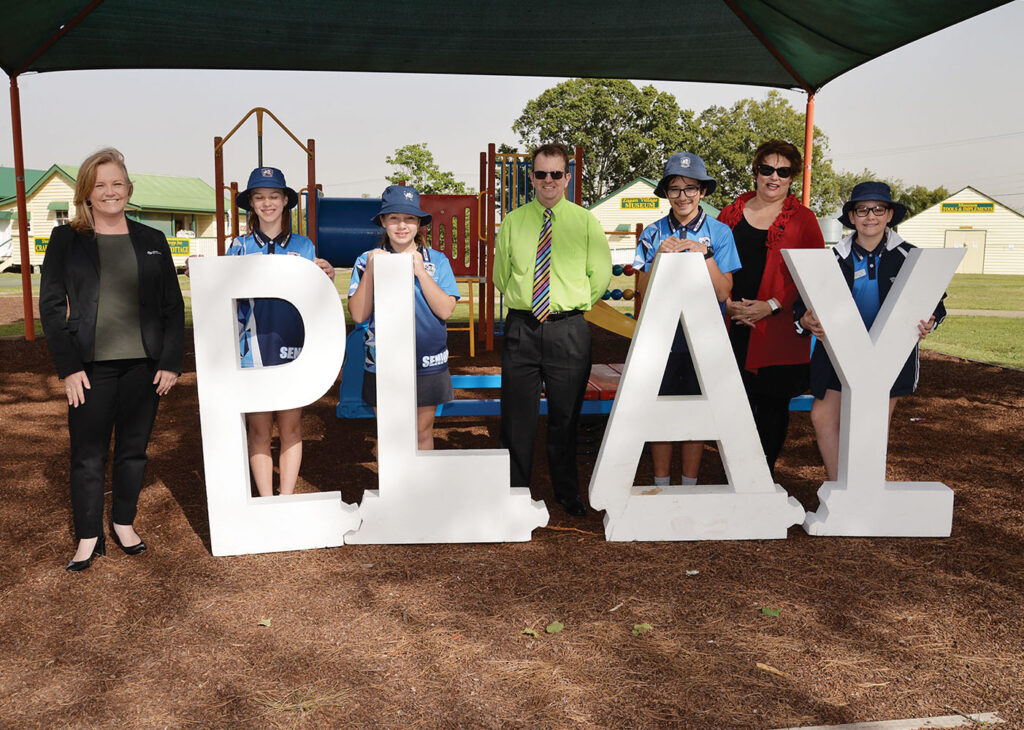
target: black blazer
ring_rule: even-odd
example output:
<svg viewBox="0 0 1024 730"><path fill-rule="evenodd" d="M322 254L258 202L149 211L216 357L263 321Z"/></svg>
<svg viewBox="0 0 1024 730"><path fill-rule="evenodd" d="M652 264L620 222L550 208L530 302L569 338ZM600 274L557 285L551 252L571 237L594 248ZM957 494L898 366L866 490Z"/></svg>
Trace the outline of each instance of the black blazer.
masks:
<svg viewBox="0 0 1024 730"><path fill-rule="evenodd" d="M53 229L43 261L39 302L40 316L46 340L60 378L82 370L85 364L94 360L96 323L99 297L100 263L96 239L92 233L77 233L67 224ZM184 347L184 304L170 250L164 234L155 229L128 219L128 228L138 265L138 281L141 336L147 356L157 362L157 369L171 371L180 374Z"/></svg>

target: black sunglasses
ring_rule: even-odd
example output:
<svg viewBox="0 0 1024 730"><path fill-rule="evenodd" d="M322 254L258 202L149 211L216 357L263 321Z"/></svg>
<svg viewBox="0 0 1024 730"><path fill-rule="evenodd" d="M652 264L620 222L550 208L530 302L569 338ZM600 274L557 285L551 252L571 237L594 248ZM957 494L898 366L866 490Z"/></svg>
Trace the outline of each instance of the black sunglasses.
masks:
<svg viewBox="0 0 1024 730"><path fill-rule="evenodd" d="M768 177L777 172L778 177L783 179L791 177L794 169L790 166L775 167L765 164L759 164L757 167L758 174Z"/></svg>
<svg viewBox="0 0 1024 730"><path fill-rule="evenodd" d="M541 180L545 180L549 174L553 180L561 180L566 173L563 171L549 171L533 170L533 174L536 179Z"/></svg>

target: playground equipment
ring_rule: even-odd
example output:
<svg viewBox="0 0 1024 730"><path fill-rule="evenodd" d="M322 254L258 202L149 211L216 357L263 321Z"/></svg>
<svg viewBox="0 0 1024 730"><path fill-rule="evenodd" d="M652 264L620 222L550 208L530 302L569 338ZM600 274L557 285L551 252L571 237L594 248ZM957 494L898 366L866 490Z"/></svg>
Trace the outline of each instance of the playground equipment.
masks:
<svg viewBox="0 0 1024 730"><path fill-rule="evenodd" d="M239 219L236 201L239 192L237 182L232 182L229 187L224 185L223 154L223 146L245 122L252 115L256 114L257 132L257 148L258 166L263 166L263 115L268 115L305 153L307 157L308 184L306 188L307 198L311 194L316 198L318 188L315 181L315 141L309 138L304 145L268 108L256 107L247 112L237 124L223 137L214 137L214 150L217 254L222 256L225 251L224 192L229 194L231 213L232 239L239 237ZM317 246L317 211L315 205L306 205L306 229L303 233ZM298 219L303 221L300 196Z"/></svg>
<svg viewBox="0 0 1024 730"><path fill-rule="evenodd" d="M421 207L434 218L425 229L432 248L443 253L448 259L458 282L468 288L470 315L469 323L471 355L475 354L476 343L483 343L487 350L493 350L495 306L493 288L493 256L495 233L505 214L530 201L532 188L529 172L532 162L531 155L516 153L498 153L493 142L486 152L480 152L480 193L475 195L421 195ZM317 214L308 221L309 230L318 230L318 254L337 267L351 267L359 255L379 244L380 229L370 221L380 207L378 198L333 198L317 197L315 205L306 209ZM570 201L580 200L583 184L575 171L582 170L582 150L577 147L568 167L574 183L566 193ZM476 302L479 302L479 328L476 324ZM461 328L449 327L455 332Z"/></svg>

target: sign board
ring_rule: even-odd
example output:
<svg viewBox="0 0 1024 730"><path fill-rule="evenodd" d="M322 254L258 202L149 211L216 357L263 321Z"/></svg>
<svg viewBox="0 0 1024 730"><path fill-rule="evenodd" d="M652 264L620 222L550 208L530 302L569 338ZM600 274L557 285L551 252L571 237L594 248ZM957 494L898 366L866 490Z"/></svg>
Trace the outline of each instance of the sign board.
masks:
<svg viewBox="0 0 1024 730"><path fill-rule="evenodd" d="M636 209L659 209L660 198L654 197L648 197L624 197L620 199L620 209L627 209L631 210Z"/></svg>
<svg viewBox="0 0 1024 730"><path fill-rule="evenodd" d="M994 213L994 203L974 202L962 202L960 203L941 203L941 213Z"/></svg>
<svg viewBox="0 0 1024 730"><path fill-rule="evenodd" d="M192 238L168 238L167 240L172 256L176 257L181 256L186 257L190 255L190 247Z"/></svg>
<svg viewBox="0 0 1024 730"><path fill-rule="evenodd" d="M187 238L167 238L172 256L179 256L186 257L190 255L190 246L193 239ZM46 248L50 237L34 237L34 252L37 254L45 254Z"/></svg>

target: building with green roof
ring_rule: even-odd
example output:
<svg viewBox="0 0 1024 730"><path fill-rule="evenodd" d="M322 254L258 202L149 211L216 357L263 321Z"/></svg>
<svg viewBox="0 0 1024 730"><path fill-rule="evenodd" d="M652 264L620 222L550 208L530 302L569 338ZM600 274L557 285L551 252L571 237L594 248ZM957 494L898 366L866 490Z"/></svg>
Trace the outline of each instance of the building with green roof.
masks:
<svg viewBox="0 0 1024 730"><path fill-rule="evenodd" d="M0 200L5 200L16 196L16 182L15 169L12 167L0 167ZM47 172L44 170L25 169L25 174L26 190L34 185Z"/></svg>
<svg viewBox="0 0 1024 730"><path fill-rule="evenodd" d="M178 266L191 253L203 252L215 238L215 197L213 188L201 179L194 177L180 177L132 173L131 178L134 189L127 210L128 217L162 231L168 238ZM55 164L45 171L26 170L26 192L31 245L29 263L33 266L41 264L49 234L55 226L67 223L74 215L74 189L80 166ZM13 168L0 168L0 260L2 266L18 265L20 261L17 203Z"/></svg>

